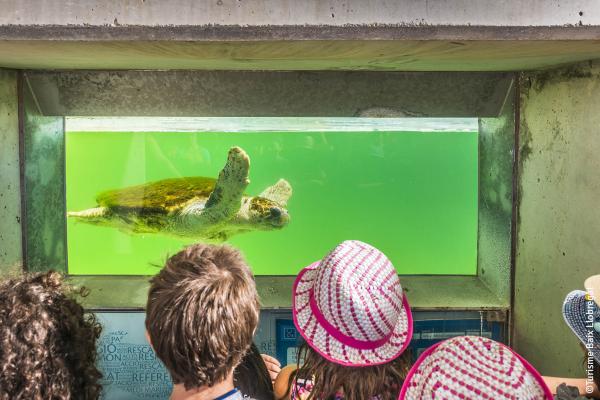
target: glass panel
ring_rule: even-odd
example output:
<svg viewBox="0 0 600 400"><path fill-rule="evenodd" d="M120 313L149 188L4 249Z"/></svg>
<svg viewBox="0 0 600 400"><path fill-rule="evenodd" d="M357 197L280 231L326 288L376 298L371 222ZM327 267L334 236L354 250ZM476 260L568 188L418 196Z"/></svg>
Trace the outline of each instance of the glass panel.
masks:
<svg viewBox="0 0 600 400"><path fill-rule="evenodd" d="M105 226L106 215L90 218L95 224L68 219L68 238L69 274L154 275L167 256L188 243L218 239L214 232L228 234L227 242L241 249L258 275L293 275L344 239L358 239L370 243L385 252L401 274L437 274L476 275L477 265L478 140L477 119L304 119L219 119L156 120L138 118L137 129L133 129L132 119L67 120L66 154L67 210L73 212L97 207L96 198L102 192L174 178L199 177L216 178L225 164L229 148L239 145L251 159L247 196L256 196L280 179L288 181L294 191L286 207L291 220L280 229L273 229L272 224L243 221L243 216L212 222L210 238L195 231L178 238L172 233L181 221L167 215L195 200L200 210L207 196L203 194L192 200L171 180L155 185L153 201L141 203L142 191L136 191L133 199L125 193L113 196L110 211L118 226ZM195 191L208 182L194 181ZM242 226L246 232L231 233Z"/></svg>
<svg viewBox="0 0 600 400"><path fill-rule="evenodd" d="M25 220L23 224L25 236L24 244L25 256L24 263L28 271L43 271L49 268L65 272L67 263L67 251L65 247L66 227L64 216L65 212L65 173L64 169L65 155L64 117L43 116L29 89L24 89L24 130L23 135L25 207Z"/></svg>

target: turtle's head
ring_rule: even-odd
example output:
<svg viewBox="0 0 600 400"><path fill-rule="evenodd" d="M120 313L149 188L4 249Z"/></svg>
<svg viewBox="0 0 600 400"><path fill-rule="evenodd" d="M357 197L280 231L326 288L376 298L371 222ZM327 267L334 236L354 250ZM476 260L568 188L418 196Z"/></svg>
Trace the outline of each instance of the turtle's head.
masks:
<svg viewBox="0 0 600 400"><path fill-rule="evenodd" d="M257 196L258 197L247 198L245 206L246 210L247 222L257 229L264 230L280 229L288 224L290 219L287 209L285 207L274 201L263 197Z"/></svg>
<svg viewBox="0 0 600 400"><path fill-rule="evenodd" d="M277 183L265 189L259 196L244 198L239 214L239 220L243 221L243 224L249 224L253 229L266 230L281 229L289 223L290 219L286 206L288 201L292 194L292 189L289 183L285 179L280 179Z"/></svg>

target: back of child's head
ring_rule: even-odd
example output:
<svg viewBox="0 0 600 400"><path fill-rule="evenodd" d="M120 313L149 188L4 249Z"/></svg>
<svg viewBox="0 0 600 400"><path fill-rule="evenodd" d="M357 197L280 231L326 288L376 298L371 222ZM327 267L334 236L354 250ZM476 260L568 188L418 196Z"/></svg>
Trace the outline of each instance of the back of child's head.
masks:
<svg viewBox="0 0 600 400"><path fill-rule="evenodd" d="M186 389L204 386L211 386L226 379L239 363L251 344L253 335L258 323L259 313L259 302L252 273L239 252L228 246L197 244L188 247L167 260L166 265L151 281L146 310L146 327L153 347L157 355L167 368L175 384L183 384Z"/></svg>
<svg viewBox="0 0 600 400"><path fill-rule="evenodd" d="M83 309L72 296L76 292L63 283L62 276L54 271L7 278L0 282L0 399L32 399L36 400L49 399L98 399L101 392L99 381L102 375L96 367L96 342L102 330L93 315L85 315ZM85 294L82 289L79 294Z"/></svg>
<svg viewBox="0 0 600 400"><path fill-rule="evenodd" d="M351 240L339 244L321 260L303 269L296 278L293 294L293 312L295 325L306 342L299 354L298 379L311 379L312 386L308 399L327 399L342 391L345 400L369 400L376 396L381 400L396 398L410 365L410 357L406 350L412 336L412 318L410 309L394 266L381 251L363 242Z"/></svg>
<svg viewBox="0 0 600 400"><path fill-rule="evenodd" d="M468 400L493 399L543 400L552 400L552 395L541 376L529 363L507 346L487 338L470 336L459 336L440 342L424 351L411 369L403 385L399 400L463 399Z"/></svg>

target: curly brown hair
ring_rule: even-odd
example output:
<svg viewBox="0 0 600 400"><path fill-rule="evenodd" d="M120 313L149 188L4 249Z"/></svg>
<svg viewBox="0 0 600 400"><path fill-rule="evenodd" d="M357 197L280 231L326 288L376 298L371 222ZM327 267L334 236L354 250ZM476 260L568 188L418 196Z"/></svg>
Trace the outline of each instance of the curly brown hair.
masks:
<svg viewBox="0 0 600 400"><path fill-rule="evenodd" d="M74 294L86 295L84 288L76 291L64 283L61 275L53 271L42 273L28 274L17 277L4 278L0 283L0 400L17 399L37 400L98 399L101 392L99 381L102 376L96 365L96 343L101 331L101 327L92 314L85 315L84 310L73 297Z"/></svg>
<svg viewBox="0 0 600 400"><path fill-rule="evenodd" d="M254 332L257 326L259 317L259 302L253 275L239 251L229 246L197 244L188 247L168 259L163 269L151 281L146 309L146 328L154 350L169 372L174 384L183 384L186 390L203 386L211 386L224 380L239 364L251 345Z"/></svg>
<svg viewBox="0 0 600 400"><path fill-rule="evenodd" d="M301 362L299 369L290 377L291 385L298 386L298 379L311 379L314 385L306 400L326 400L335 398L336 394L342 392L345 400L368 400L372 399L385 400L397 400L402 385L412 364L412 356L409 350L403 352L401 356L385 364L363 367L350 367L336 364L326 359L304 342L300 347L298 353L298 358Z"/></svg>

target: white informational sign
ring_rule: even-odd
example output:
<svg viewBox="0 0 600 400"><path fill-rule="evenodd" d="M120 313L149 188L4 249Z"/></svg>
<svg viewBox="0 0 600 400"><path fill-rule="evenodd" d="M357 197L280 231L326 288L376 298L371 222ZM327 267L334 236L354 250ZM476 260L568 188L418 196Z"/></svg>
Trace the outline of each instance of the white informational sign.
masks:
<svg viewBox="0 0 600 400"><path fill-rule="evenodd" d="M103 388L102 400L139 400L146 399L167 400L171 392L172 385L169 374L146 340L144 323L145 313L141 312L97 312L96 316L103 327L102 335L98 344L98 353L99 367L103 374L102 384Z"/></svg>

